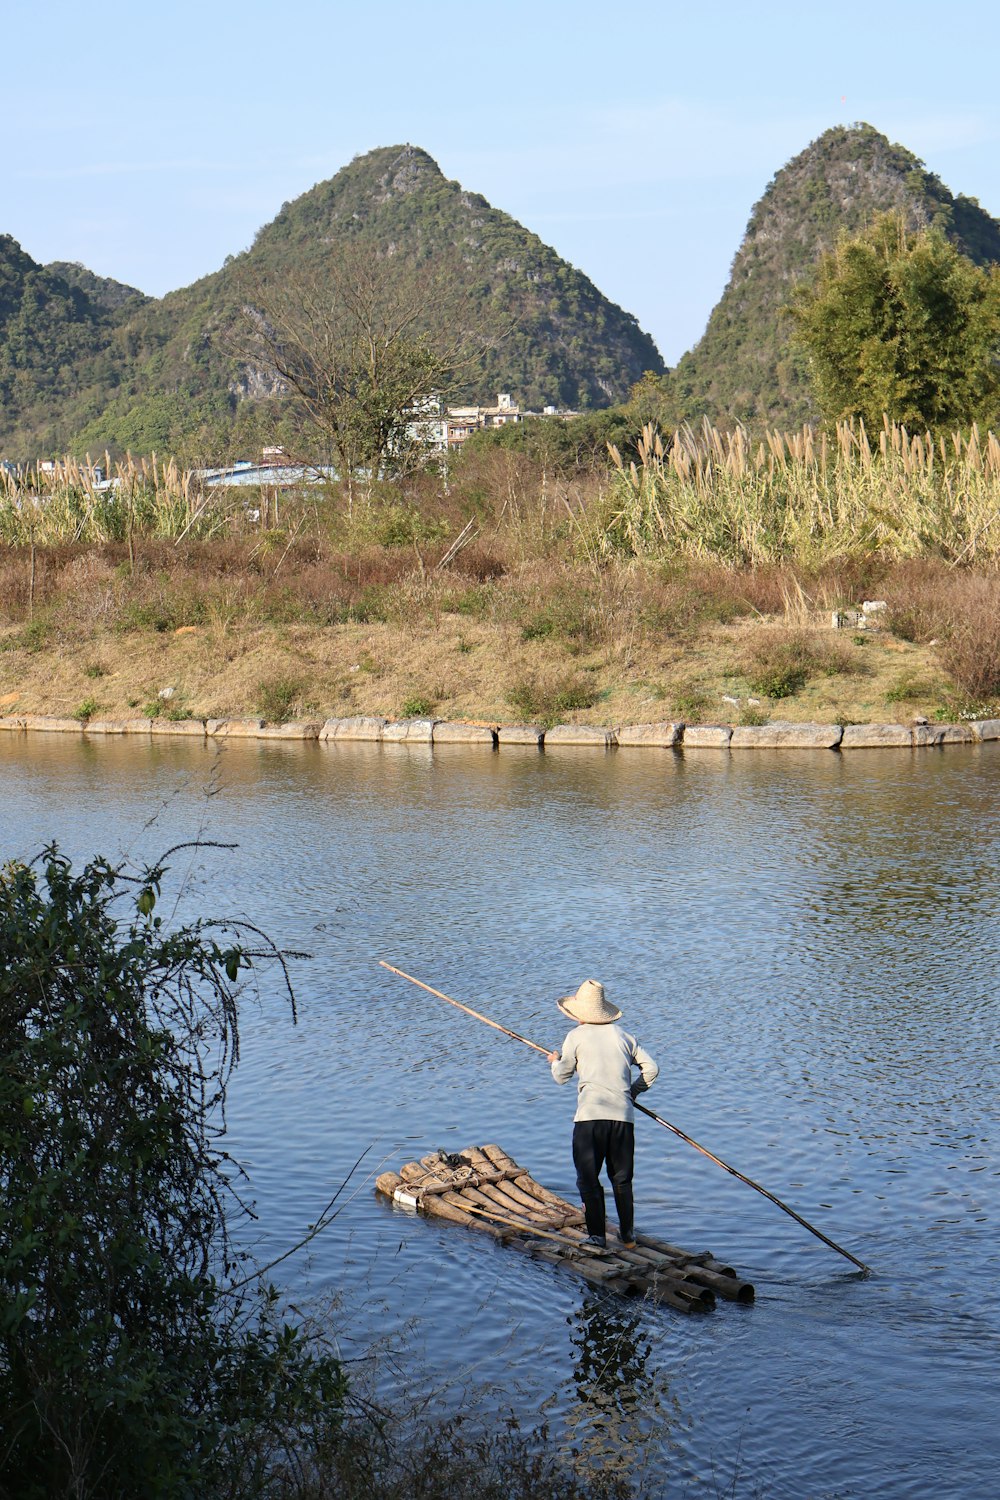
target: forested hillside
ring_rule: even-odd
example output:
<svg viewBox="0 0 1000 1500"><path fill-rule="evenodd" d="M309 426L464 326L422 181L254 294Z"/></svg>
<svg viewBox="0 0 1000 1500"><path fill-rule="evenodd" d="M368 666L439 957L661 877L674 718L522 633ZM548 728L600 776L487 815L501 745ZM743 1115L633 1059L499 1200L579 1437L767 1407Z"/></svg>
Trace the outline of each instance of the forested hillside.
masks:
<svg viewBox="0 0 1000 1500"><path fill-rule="evenodd" d="M12 237L0 234L0 454L65 449L88 410L99 411L120 378L121 364L113 347L115 329L125 308L137 306L142 295L120 287L125 296L116 300L116 283L104 281L76 266L39 266Z"/></svg>
<svg viewBox="0 0 1000 1500"><path fill-rule="evenodd" d="M268 275L290 280L305 268L321 274L345 242L363 240L374 254L432 267L448 259L484 326L491 324L505 333L466 376L462 395L469 400L494 400L499 389L508 390L522 407L558 406L591 410L623 399L645 370L664 371L659 351L632 315L608 301L589 280L513 219L448 179L426 153L409 145L374 150L283 208L258 234L251 248L193 286L147 301L78 267L38 268L20 249L21 280L49 288L45 297L15 294L13 321L0 327L5 368L31 376L4 386L0 446L159 449L215 452L258 440L279 414L234 350L248 279Z"/></svg>
<svg viewBox="0 0 1000 1500"><path fill-rule="evenodd" d="M881 213L898 209L914 230L936 225L977 265L1000 261L1000 225L972 199L954 195L911 153L866 124L829 129L776 175L753 211L727 285L700 342L679 363L669 382L677 417L725 419L793 425L816 415L802 356L791 347L791 322L785 313L793 287L809 274L822 250L832 248L841 230L856 234Z"/></svg>

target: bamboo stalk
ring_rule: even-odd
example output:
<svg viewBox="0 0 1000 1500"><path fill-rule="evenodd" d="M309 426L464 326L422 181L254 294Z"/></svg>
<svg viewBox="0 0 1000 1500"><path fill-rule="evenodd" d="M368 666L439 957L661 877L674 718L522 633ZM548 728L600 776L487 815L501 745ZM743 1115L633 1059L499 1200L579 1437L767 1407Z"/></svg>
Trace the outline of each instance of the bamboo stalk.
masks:
<svg viewBox="0 0 1000 1500"><path fill-rule="evenodd" d="M496 1022L409 974L383 960L378 960L381 966L461 1010L474 1018L537 1051L547 1055L548 1049L531 1041L518 1033Z"/></svg>

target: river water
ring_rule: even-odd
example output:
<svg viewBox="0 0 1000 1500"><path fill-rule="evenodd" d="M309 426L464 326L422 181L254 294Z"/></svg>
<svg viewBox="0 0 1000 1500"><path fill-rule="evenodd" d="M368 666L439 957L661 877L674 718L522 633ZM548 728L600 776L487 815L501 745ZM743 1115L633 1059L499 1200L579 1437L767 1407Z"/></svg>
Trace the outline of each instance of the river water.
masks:
<svg viewBox="0 0 1000 1500"><path fill-rule="evenodd" d="M325 1234L274 1272L303 1308L336 1296L331 1318L346 1359L378 1346L376 1389L434 1412L511 1412L593 1466L627 1469L644 1495L840 1500L993 1495L1000 1458L1000 1226L997 1085L1000 947L1000 745L905 753L537 752L309 745L93 742L0 735L0 856L25 856L53 837L69 855L152 858L183 837L237 841L238 849L175 857L178 915L242 913L312 959L295 964L298 1027L273 983L244 1006L242 1060L231 1090L228 1146L248 1171L262 1253L289 1246L344 1181L340 1214ZM378 968L381 957L553 1048L567 1029L554 998L597 976L662 1069L650 1105L794 1208L875 1270L867 1279L776 1208L647 1119L636 1121L638 1228L726 1260L757 1286L752 1308L723 1303L705 1318L611 1297L473 1233L414 1217L375 1198L374 1174L432 1150L496 1141L551 1188L575 1198L569 1147L574 1090L554 1086L544 1059Z"/></svg>

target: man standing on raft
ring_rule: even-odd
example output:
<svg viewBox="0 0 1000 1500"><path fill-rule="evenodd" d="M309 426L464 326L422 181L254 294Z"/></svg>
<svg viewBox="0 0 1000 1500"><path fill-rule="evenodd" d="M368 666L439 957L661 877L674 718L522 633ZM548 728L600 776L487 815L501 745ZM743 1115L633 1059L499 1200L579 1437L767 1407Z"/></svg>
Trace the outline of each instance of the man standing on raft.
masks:
<svg viewBox="0 0 1000 1500"><path fill-rule="evenodd" d="M585 1244L606 1248L605 1195L598 1176L606 1164L618 1215L620 1240L627 1249L635 1245L632 1183L634 1151L634 1098L649 1087L659 1074L658 1065L631 1035L615 1024L623 1014L606 1000L603 984L588 978L574 994L556 1001L560 1011L579 1024L566 1037L561 1051L547 1054L554 1080L561 1085L578 1073L578 1102L574 1118L573 1155L579 1192L584 1206L587 1234ZM632 1081L632 1066L640 1068L640 1077Z"/></svg>

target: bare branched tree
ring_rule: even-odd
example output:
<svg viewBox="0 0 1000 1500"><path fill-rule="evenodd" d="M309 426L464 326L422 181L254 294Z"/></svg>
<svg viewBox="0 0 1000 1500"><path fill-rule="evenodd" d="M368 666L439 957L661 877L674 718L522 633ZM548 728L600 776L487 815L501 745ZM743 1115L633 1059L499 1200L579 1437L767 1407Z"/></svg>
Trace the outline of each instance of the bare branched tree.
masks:
<svg viewBox="0 0 1000 1500"><path fill-rule="evenodd" d="M359 484L368 491L378 477L403 471L426 454L425 434L415 416L429 418L434 398L443 403L468 383L483 355L506 334L500 319L488 320L466 288L459 257L420 263L402 255L382 253L360 237L292 272L245 269L240 278L242 314L236 342L250 385L263 382L280 391L299 427L304 450L317 451L336 468L351 498Z"/></svg>

